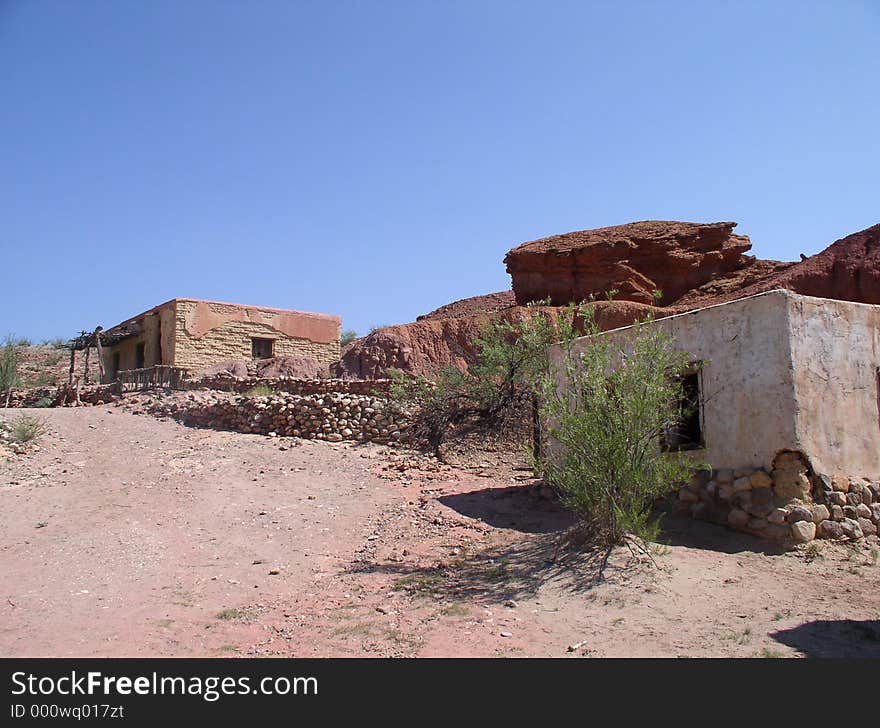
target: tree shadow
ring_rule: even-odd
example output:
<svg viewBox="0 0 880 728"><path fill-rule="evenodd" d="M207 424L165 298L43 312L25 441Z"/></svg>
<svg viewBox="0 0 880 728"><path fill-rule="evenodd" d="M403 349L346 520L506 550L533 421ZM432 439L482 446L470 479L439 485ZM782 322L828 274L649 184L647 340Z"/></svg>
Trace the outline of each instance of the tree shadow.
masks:
<svg viewBox="0 0 880 728"><path fill-rule="evenodd" d="M461 515L481 521L495 528L506 528L531 534L559 533L572 527L576 522L575 517L556 500L538 497L533 487L519 485L515 486L486 488L464 493L441 496L438 501Z"/></svg>
<svg viewBox="0 0 880 728"><path fill-rule="evenodd" d="M385 574L395 577L393 588L444 601L464 600L479 604L496 604L535 596L543 586L552 583L558 588L571 594L585 594L603 582L613 582L632 574L637 567L645 567L647 559L623 546L612 549L585 541L576 528L558 532L538 533L501 546L491 547L459 558L451 563L435 567L418 566L396 562L361 562L350 568L352 572Z"/></svg>
<svg viewBox="0 0 880 728"><path fill-rule="evenodd" d="M829 658L880 658L880 620L815 620L790 629L775 632L770 635L779 642L795 649L808 657Z"/></svg>

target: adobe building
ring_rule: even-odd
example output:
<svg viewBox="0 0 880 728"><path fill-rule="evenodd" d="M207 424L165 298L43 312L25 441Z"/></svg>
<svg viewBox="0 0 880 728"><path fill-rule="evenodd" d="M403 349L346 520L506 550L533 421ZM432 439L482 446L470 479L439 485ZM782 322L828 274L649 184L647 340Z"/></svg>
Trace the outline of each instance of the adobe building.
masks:
<svg viewBox="0 0 880 728"><path fill-rule="evenodd" d="M183 298L176 298L125 321L103 332L101 339L108 342L103 351L105 383L114 381L119 371L166 365L194 370L225 361L291 356L311 358L322 364L328 364L339 358L341 317L331 315Z"/></svg>
<svg viewBox="0 0 880 728"><path fill-rule="evenodd" d="M697 405L660 446L711 466L711 471L700 472L680 491L678 508L698 518L718 522L765 537L803 542L816 537L858 537L877 533L880 517L880 306L806 296L779 289L657 320L652 324L669 333L677 349L688 353L693 366L685 375L686 397ZM617 342L624 351L632 326L601 333ZM588 336L575 341L575 351L590 344ZM557 348L553 353L558 362L562 352Z"/></svg>

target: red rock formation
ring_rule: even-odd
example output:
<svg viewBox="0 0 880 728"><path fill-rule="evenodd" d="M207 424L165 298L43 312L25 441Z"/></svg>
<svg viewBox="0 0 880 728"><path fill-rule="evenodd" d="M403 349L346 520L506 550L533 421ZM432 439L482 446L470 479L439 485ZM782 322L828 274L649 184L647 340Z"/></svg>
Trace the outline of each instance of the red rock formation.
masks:
<svg viewBox="0 0 880 728"><path fill-rule="evenodd" d="M646 222L547 238L517 247L505 259L513 276L516 295L509 291L474 297L444 306L412 323L380 329L349 346L333 369L334 375L357 379L383 377L390 367L431 377L446 366L466 367L475 359L474 339L491 317L520 317L526 309L514 302L544 299L549 295L555 301L580 300L593 292L599 300L595 303L596 319L603 331L627 325L651 312L657 319L781 287L806 295L880 304L880 224L839 240L820 253L798 263L758 260L743 254L750 246L748 238L731 234L734 223L711 224ZM603 300L603 294L613 288L619 291L612 302ZM662 288L664 295L658 306L650 292ZM551 307L540 309L556 315L563 309Z"/></svg>
<svg viewBox="0 0 880 728"><path fill-rule="evenodd" d="M511 276L517 304L549 298L556 305L603 298L614 289L616 299L654 304L654 291L662 291L661 304L667 304L718 276L742 269L754 262L754 257L743 255L752 247L748 237L732 234L735 222L699 223L664 221L644 221L629 224L562 234L525 243L509 251L504 261Z"/></svg>
<svg viewBox="0 0 880 728"><path fill-rule="evenodd" d="M476 315L492 313L506 309L516 304L515 297L512 290L508 290L469 298L447 304L427 314L417 317L416 321L455 318L466 318Z"/></svg>
<svg viewBox="0 0 880 728"><path fill-rule="evenodd" d="M725 296L722 300L729 300L778 288L783 288L805 295L880 305L880 223L840 239L821 252L798 263L791 264L786 270L766 280L746 287L732 295Z"/></svg>
<svg viewBox="0 0 880 728"><path fill-rule="evenodd" d="M382 328L355 342L345 350L339 362L331 367L331 375L344 378L371 379L386 377L388 369L396 369L415 375L434 377L445 367L452 366L464 371L476 358L475 340L489 321L495 318L517 319L536 310L545 312L555 319L566 309L559 307L542 307L530 308L511 306L504 309L457 318L426 318L413 323ZM652 307L634 302L612 302L603 301L596 304L596 317L600 328L606 330L628 325L644 317Z"/></svg>

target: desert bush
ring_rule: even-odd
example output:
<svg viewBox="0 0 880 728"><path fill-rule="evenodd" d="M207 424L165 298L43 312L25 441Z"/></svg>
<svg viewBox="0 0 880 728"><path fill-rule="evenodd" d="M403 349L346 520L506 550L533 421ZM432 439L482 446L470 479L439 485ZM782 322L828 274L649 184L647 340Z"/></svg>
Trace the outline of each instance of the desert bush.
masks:
<svg viewBox="0 0 880 728"><path fill-rule="evenodd" d="M7 336L0 351L0 394L3 398L7 407L12 390L20 384L20 375L19 371L20 357L19 347L15 343L13 337Z"/></svg>
<svg viewBox="0 0 880 728"><path fill-rule="evenodd" d="M671 337L649 320L635 324L628 340L601 336L590 309L586 309L583 326L589 338L561 343L550 372L540 379L541 419L554 445L542 462L548 482L557 490L564 504L576 514L587 532L607 545L625 543L631 533L646 541L656 540L660 525L652 513L656 500L681 484L692 472L694 465L679 455L661 450L661 436L685 417L683 389L679 375L688 367L688 354L673 349Z"/></svg>
<svg viewBox="0 0 880 728"><path fill-rule="evenodd" d="M344 347L351 343L359 338L357 332L353 330L347 330L342 332L340 339L340 345Z"/></svg>
<svg viewBox="0 0 880 728"><path fill-rule="evenodd" d="M257 385L244 392L245 396L251 397L272 396L277 394L276 390L269 386L265 385Z"/></svg>
<svg viewBox="0 0 880 728"><path fill-rule="evenodd" d="M576 336L579 307L571 306L555 317L539 309L540 304L534 304L517 320L497 319L487 324L475 341L476 359L466 373L451 366L442 370L435 381L420 377L412 377L393 369L388 373L392 380L391 399L411 407L410 433L417 440L421 440L437 455L450 426L469 421L490 427L498 423L506 412L533 399L536 385L549 370L548 352L550 345L559 340L569 340Z"/></svg>
<svg viewBox="0 0 880 728"><path fill-rule="evenodd" d="M39 371L31 383L31 385L38 388L55 386L57 384L56 377L51 373L47 371Z"/></svg>
<svg viewBox="0 0 880 728"><path fill-rule="evenodd" d="M54 349L58 350L67 348L68 341L61 337L57 337L53 338L45 339L42 341L42 345L49 346Z"/></svg>
<svg viewBox="0 0 880 728"><path fill-rule="evenodd" d="M41 418L35 415L29 414L21 414L13 421L11 431L13 439L18 443L25 444L36 440L46 432L47 428L46 422Z"/></svg>

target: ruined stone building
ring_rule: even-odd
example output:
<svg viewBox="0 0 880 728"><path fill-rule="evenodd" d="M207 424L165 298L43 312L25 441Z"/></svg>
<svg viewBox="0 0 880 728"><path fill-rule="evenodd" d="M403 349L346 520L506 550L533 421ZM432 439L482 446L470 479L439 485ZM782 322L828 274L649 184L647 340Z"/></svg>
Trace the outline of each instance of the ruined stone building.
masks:
<svg viewBox="0 0 880 728"><path fill-rule="evenodd" d="M815 537L857 537L876 533L880 520L880 306L804 295L779 289L664 318L651 323L668 334L675 349L688 353L691 364L683 374L689 414L657 445L712 469L700 472L678 495L678 507L691 515L778 540L808 541ZM626 351L635 327L629 326L602 333L618 351ZM575 352L591 343L586 336L575 342Z"/></svg>
<svg viewBox="0 0 880 728"><path fill-rule="evenodd" d="M195 370L224 361L258 359L286 356L294 356L312 359L326 365L339 358L341 321L339 316L182 298L177 298L164 303L104 331L102 339L114 342L104 348L105 381L114 381L119 371L166 365Z"/></svg>

